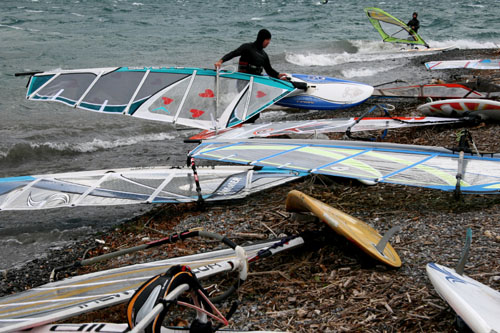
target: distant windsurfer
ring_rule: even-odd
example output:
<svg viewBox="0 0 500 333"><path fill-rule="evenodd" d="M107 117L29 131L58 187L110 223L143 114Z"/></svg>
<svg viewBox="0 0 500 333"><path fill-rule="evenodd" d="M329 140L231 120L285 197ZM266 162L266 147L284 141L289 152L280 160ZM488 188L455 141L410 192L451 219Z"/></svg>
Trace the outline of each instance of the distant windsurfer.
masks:
<svg viewBox="0 0 500 333"><path fill-rule="evenodd" d="M417 19L418 15L417 11L416 13L415 11L412 16L412 19L406 24L416 33L418 33L419 25L419 20Z"/></svg>
<svg viewBox="0 0 500 333"><path fill-rule="evenodd" d="M245 43L243 44L233 51L223 56L220 60L215 63L215 67L218 68L225 62L236 57L240 57L238 65L238 72L240 72L257 75L261 75L264 69L270 77L282 79L286 79L287 74L278 72L272 68L268 55L264 50L269 44L271 40L271 33L266 29L262 29L258 32L257 39L251 43Z"/></svg>

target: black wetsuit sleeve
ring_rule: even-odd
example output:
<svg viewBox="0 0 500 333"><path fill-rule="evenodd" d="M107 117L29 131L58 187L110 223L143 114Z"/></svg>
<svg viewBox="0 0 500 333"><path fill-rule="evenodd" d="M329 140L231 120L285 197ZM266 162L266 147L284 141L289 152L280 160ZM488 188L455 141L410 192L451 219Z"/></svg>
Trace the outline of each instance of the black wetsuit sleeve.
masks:
<svg viewBox="0 0 500 333"><path fill-rule="evenodd" d="M279 72L273 69L270 63L270 61L266 53L265 63L264 61L264 66L263 66L266 72L270 77L277 78L279 77Z"/></svg>
<svg viewBox="0 0 500 333"><path fill-rule="evenodd" d="M406 24L416 32L418 31L419 27L419 21L414 19L411 20Z"/></svg>
<svg viewBox="0 0 500 333"><path fill-rule="evenodd" d="M241 46L236 49L228 53L221 58L223 61L224 62L225 62L234 58L242 55L246 48L247 50L248 46L247 44L242 44Z"/></svg>

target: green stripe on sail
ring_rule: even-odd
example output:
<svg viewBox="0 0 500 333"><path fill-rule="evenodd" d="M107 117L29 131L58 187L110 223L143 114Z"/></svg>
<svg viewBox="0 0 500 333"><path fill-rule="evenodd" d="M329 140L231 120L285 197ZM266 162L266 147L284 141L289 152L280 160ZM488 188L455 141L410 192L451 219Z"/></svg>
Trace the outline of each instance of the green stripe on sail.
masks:
<svg viewBox="0 0 500 333"><path fill-rule="evenodd" d="M403 22L397 18L386 12L378 8L373 7L369 7L364 9L371 23L380 34L384 42L399 43L409 44L422 45L429 47L427 43L415 32ZM394 25L402 29L399 31L405 30L409 34L408 39L393 37L394 34L390 35L383 29L380 22L385 22L385 23Z"/></svg>
<svg viewBox="0 0 500 333"><path fill-rule="evenodd" d="M449 185L456 185L456 176L443 171L428 165L422 164L418 164L412 168L422 171L440 179L444 182ZM415 163L414 162L403 159L386 154L375 152L371 152L367 154L380 159L397 163L402 165L409 166ZM397 181L416 184L425 183L423 182L411 182L409 179L405 178L398 179L400 174L397 174L392 177L387 178L392 180ZM470 186L470 184L465 182L466 181L461 180L461 186L464 187ZM438 183L434 183L434 185L443 185ZM425 184L429 184L427 181Z"/></svg>
<svg viewBox="0 0 500 333"><path fill-rule="evenodd" d="M335 160L339 160L361 152L364 150L342 149L334 148L332 152L332 148L320 147L322 148L309 147L304 148L298 150L308 153L331 158ZM371 175L372 177L377 178L381 177L382 175L379 171L366 163L359 161L354 158L350 158L338 163L338 165L343 165L351 167L357 169L361 170ZM343 171L335 168L335 173L353 176L368 177L366 174L360 173L356 173L351 170L349 171ZM323 170L328 171L322 168L317 170ZM340 154L342 153L346 155Z"/></svg>

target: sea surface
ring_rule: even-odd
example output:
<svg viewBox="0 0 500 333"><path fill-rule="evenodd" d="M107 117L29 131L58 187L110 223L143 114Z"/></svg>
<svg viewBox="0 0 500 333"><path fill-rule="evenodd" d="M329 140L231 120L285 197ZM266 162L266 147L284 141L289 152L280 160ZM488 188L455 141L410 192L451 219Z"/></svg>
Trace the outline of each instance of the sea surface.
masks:
<svg viewBox="0 0 500 333"><path fill-rule="evenodd" d="M418 11L421 24L420 35L432 47L456 46L461 49L498 48L500 44L500 0L463 0L371 1L359 0L345 1L331 0L324 4L318 0L286 1L262 0L233 1L145 0L1 0L0 9L0 177L128 167L184 164L187 151L194 146L182 143L182 139L196 131L177 131L167 124L113 115L104 115L73 109L58 103L42 103L25 100L27 77L13 77L16 72L122 66L182 66L211 68L218 59L244 42L253 41L259 29L266 28L272 32L272 42L266 50L270 56L273 67L280 72L323 75L349 79L374 85L400 78L416 84L425 76L406 69L410 55L397 52L398 48L383 42L366 17L363 8L373 6L381 8L406 22L414 11ZM148 205L98 208L86 207L28 212L0 211L0 269L8 269L45 254L51 248L59 247L147 211ZM284 111L273 111L261 116L267 120L283 118ZM235 59L226 64L234 67Z"/></svg>

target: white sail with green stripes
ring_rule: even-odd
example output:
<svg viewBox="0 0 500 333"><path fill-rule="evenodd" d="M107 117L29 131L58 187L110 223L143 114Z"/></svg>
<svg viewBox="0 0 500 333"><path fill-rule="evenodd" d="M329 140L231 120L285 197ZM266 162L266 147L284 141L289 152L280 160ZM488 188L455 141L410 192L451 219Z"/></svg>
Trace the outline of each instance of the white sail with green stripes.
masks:
<svg viewBox="0 0 500 333"><path fill-rule="evenodd" d="M101 68L74 70L56 70L34 74L31 78L28 87L27 98L31 100L60 102L76 108L99 112L129 115L141 118L178 124L190 127L204 129L221 129L234 126L246 121L294 90L292 83L267 77L221 71L219 76L215 70L196 68L161 68L143 67L139 68L120 67L116 68Z"/></svg>
<svg viewBox="0 0 500 333"><path fill-rule="evenodd" d="M444 148L424 146L371 142L328 140L247 139L243 140L214 140L204 141L189 154L196 158L260 166L271 166L275 168L359 179L375 182L381 182L425 187L448 191L459 190L464 193L500 193L500 154L476 155L464 154Z"/></svg>
<svg viewBox="0 0 500 333"><path fill-rule="evenodd" d="M421 45L429 47L427 43L414 31L402 21L388 13L378 8L373 7L369 7L364 9L371 23L380 34L384 42Z"/></svg>

